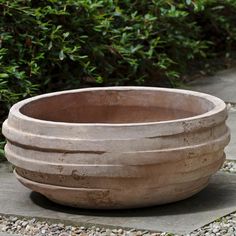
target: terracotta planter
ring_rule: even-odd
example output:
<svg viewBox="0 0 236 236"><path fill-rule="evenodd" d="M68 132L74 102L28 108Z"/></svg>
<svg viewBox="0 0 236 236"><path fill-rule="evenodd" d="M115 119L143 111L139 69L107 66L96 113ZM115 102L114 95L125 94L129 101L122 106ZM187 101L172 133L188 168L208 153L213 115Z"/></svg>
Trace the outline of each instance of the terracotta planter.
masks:
<svg viewBox="0 0 236 236"><path fill-rule="evenodd" d="M229 141L229 131L225 123L227 112L225 104L221 99L205 94L182 90L141 87L110 87L104 88L81 89L47 94L24 100L16 104L11 108L8 119L3 126L3 132L8 141L5 149L8 160L16 166L15 173L20 182L31 189L44 195L53 201L67 205L85 208L124 208L141 207L172 202L187 198L203 189L208 183L210 176L220 168L225 158L224 149Z"/></svg>

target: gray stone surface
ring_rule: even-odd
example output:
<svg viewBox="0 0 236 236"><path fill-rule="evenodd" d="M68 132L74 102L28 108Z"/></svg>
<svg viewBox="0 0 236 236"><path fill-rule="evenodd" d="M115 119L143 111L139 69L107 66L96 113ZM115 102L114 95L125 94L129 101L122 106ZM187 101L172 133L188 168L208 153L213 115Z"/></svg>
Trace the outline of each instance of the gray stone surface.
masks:
<svg viewBox="0 0 236 236"><path fill-rule="evenodd" d="M229 112L229 116L227 122L228 126L230 127L231 135L231 139L229 145L225 148L226 158L229 160L235 160L236 162L236 107L232 107Z"/></svg>
<svg viewBox="0 0 236 236"><path fill-rule="evenodd" d="M236 103L236 68L232 68L234 69L230 69L219 72L214 76L210 77L202 78L194 81L189 84L190 88L190 89L202 92L211 94L220 98L227 102L229 102Z"/></svg>
<svg viewBox="0 0 236 236"><path fill-rule="evenodd" d="M105 226L134 228L158 231L165 231L182 234L185 234L213 221L219 217L221 217L236 210L236 175L220 173L213 177L209 186L200 193L189 199L176 203L161 206L139 209L114 211L98 211L77 209L60 206L49 201L45 198L37 193L33 193L18 183L12 173L7 173L8 167L0 167L0 214L10 214L29 217L37 217L56 220L63 222L67 222L86 225L105 225Z"/></svg>

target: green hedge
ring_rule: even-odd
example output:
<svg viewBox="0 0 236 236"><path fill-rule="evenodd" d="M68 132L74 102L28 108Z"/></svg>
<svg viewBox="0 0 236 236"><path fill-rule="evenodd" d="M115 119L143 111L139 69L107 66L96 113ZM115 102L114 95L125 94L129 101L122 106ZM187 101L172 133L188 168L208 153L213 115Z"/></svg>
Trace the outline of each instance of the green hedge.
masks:
<svg viewBox="0 0 236 236"><path fill-rule="evenodd" d="M218 55L222 53L228 53L235 48L236 36L236 0L181 0L177 1L167 0L140 0L136 1L126 0L38 0L0 0L0 124L6 116L9 107L19 100L37 94L52 91L89 86L128 85L162 85L171 86L175 80L187 68L190 63Z"/></svg>

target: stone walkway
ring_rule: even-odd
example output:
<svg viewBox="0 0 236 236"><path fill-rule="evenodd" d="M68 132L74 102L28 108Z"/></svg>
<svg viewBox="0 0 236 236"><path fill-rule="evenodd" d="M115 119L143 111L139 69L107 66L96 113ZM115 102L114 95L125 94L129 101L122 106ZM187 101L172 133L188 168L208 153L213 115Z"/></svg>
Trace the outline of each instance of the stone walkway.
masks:
<svg viewBox="0 0 236 236"><path fill-rule="evenodd" d="M230 69L223 71L219 72L214 76L203 78L196 80L189 84L190 89L206 93L211 94L220 98L226 102L236 103L236 68L232 68L234 69Z"/></svg>
<svg viewBox="0 0 236 236"><path fill-rule="evenodd" d="M88 227L96 225L96 227L125 228L134 228L144 230L159 232L158 231L175 233L181 235L185 235L210 223L224 216L236 211L236 174L225 173L221 171L214 176L206 189L193 197L186 200L171 204L160 206L142 209L115 211L101 211L83 210L60 206L49 201L41 195L31 192L18 183L11 172L11 169L7 163L0 163L0 214L14 215L22 217L44 219L49 219L49 221L77 225L81 225ZM215 77L197 80L190 84L190 89L210 93L223 99L232 105L229 111L229 118L227 122L231 130L232 135L231 144L226 148L227 160L236 161L236 68L218 73ZM4 233L0 233L0 236L8 236ZM228 235L236 235L236 232L231 234Z"/></svg>

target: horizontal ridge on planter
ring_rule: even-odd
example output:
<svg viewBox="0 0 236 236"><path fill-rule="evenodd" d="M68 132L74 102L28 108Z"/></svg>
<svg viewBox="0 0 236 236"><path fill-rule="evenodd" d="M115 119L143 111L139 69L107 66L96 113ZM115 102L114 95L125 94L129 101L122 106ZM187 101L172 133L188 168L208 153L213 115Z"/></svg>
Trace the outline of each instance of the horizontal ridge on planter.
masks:
<svg viewBox="0 0 236 236"><path fill-rule="evenodd" d="M195 156L204 155L208 153L213 153L221 149L228 143L229 139L229 131L225 135L217 139L212 140L209 142L196 145L192 146L187 146L179 148L172 148L168 149L147 151L127 152L113 152L112 154L107 152L102 154L89 154L81 153L55 152L51 152L47 150L39 150L25 149L27 148L17 146L8 142L5 148L6 153L12 156L16 155L20 156L21 152L25 159L31 160L33 155L35 161L54 161L54 163L64 163L65 159L67 164L74 164L78 162L82 164L91 164L89 163L98 164L116 164L114 163L123 164L150 164L170 162L181 160L184 153L188 159L190 159ZM156 154L160 158L155 159ZM146 155L144 160L143 155ZM168 154L168 157L165 156Z"/></svg>
<svg viewBox="0 0 236 236"><path fill-rule="evenodd" d="M62 176L58 173L56 181L54 173L48 174L41 173L39 176L39 171L35 172L18 168L17 169L17 173L23 177L32 180L36 182L44 183L45 181L49 184L54 185L64 186L65 185L69 187L98 188L123 189L122 184L130 184L130 188L139 186L141 188L147 186L152 187L181 183L192 181L204 177L208 177L221 167L224 157L222 160L222 153L217 153L215 160L211 158L211 162L205 163L194 168L194 166L184 171L178 171L171 173L176 167L172 165L168 166L162 166L149 168L144 166L135 168L135 166L132 168L136 171L133 171L126 167L126 171L120 171L120 175L115 175L110 172L104 174L104 172L97 171L96 174L91 174L91 172L86 175L80 175L85 171L78 172L74 172L70 175L65 174ZM111 166L112 172L118 172L117 168ZM166 176L166 172L170 172L167 178ZM146 173L148 170L149 172L148 174ZM146 169L145 173L144 171Z"/></svg>
<svg viewBox="0 0 236 236"><path fill-rule="evenodd" d="M225 123L227 112L225 103L218 98L205 94L184 90L141 87L110 87L106 88L97 88L81 89L47 94L24 100L16 104L11 108L8 119L4 122L3 132L8 141L5 150L8 160L16 166L15 175L26 186L41 193L50 199L59 203L78 207L95 208L120 208L139 207L166 203L183 199L191 196L205 187L211 175L215 173L221 166L225 158L224 147L228 144L230 137L229 130ZM132 195L135 190L137 196Z"/></svg>
<svg viewBox="0 0 236 236"><path fill-rule="evenodd" d="M68 205L76 207L91 208L91 204L93 203L92 207L95 209L101 209L99 208L107 209L128 208L143 207L156 204L157 201L160 204L165 204L171 202L176 201L176 199L184 199L189 197L195 194L200 191L207 186L208 182L208 177L199 179L194 181L190 181L186 183L182 183L178 185L171 185L163 187L155 188L139 188L139 189L133 188L129 188L122 192L118 189L110 190L112 189L99 189L71 188L44 184L31 181L22 177L15 172L15 174L19 181L23 183L27 187L35 191L38 191L44 195L51 200L56 202L60 204ZM65 191L70 196L69 200L65 193ZM136 197L133 197L134 193L134 189L136 193ZM80 197L78 202L78 196ZM124 202L124 198L126 199Z"/></svg>
<svg viewBox="0 0 236 236"><path fill-rule="evenodd" d="M136 151L153 150L156 148L164 149L168 147L169 148L174 148L177 146L182 146L194 144L197 144L201 142L207 141L211 138L217 137L223 135L227 130L226 124L220 124L222 125L212 128L206 129L202 131L186 134L163 137L145 137L137 139L119 140L98 140L62 139L58 139L55 137L44 137L32 134L28 135L19 135L15 132L9 131L8 128L5 128L5 135L11 133L8 138L8 140L16 145L21 146L25 146L26 149L33 149L43 151L44 148L46 151L65 152L89 153L100 154L111 151L118 151L122 148L123 151L129 151L135 149ZM142 144L140 147L140 143Z"/></svg>
<svg viewBox="0 0 236 236"><path fill-rule="evenodd" d="M147 169L151 169L156 168L158 171L158 167L163 168L161 163L156 164L152 164L136 165L137 164L130 165L106 164L102 165L94 164L89 165L83 164L59 164L51 162L41 161L34 161L18 156L13 157L10 153L10 157L9 160L15 165L20 166L18 167L24 168L24 166L29 165L28 170L37 171L43 173L47 173L44 168L47 168L49 172L53 174L58 175L62 173L66 175L70 175L78 167L83 176L95 176L102 173L110 177L122 174L122 175L126 173L130 176L130 174L134 172L136 175L136 170L140 171L137 175L141 175L142 168L147 176L150 173L146 173ZM217 156L215 152L216 157L212 156L213 162L217 160ZM171 165L175 165L175 162L169 163L163 163ZM186 168L188 166L183 164L182 168ZM178 170L175 172L177 173L180 171ZM180 172L182 173L185 171L183 170ZM221 154L222 159L222 151Z"/></svg>

